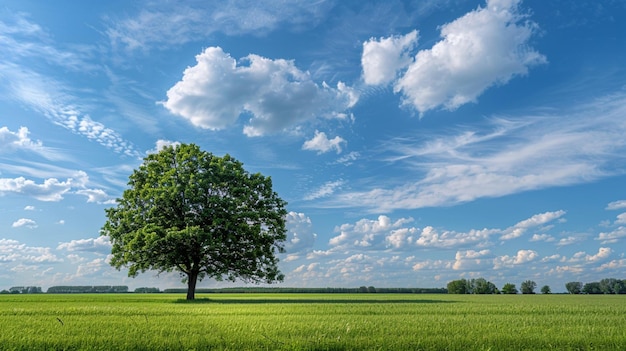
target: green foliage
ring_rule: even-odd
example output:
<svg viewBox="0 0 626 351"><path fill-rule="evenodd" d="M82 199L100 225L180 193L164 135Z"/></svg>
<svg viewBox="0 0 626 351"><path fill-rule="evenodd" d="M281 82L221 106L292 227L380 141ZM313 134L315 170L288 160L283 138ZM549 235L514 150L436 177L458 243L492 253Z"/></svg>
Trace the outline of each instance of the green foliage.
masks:
<svg viewBox="0 0 626 351"><path fill-rule="evenodd" d="M588 283L585 283L583 287L582 292L586 294L601 294L603 293L599 282L592 282Z"/></svg>
<svg viewBox="0 0 626 351"><path fill-rule="evenodd" d="M185 295L155 294L2 295L0 302L0 343L2 350L149 350L154 351L207 350L474 350L626 350L624 334L626 327L626 298L622 295L578 295L510 296L459 295L335 294L247 294L203 294L193 303L176 303Z"/></svg>
<svg viewBox="0 0 626 351"><path fill-rule="evenodd" d="M145 158L143 164L130 176L129 187L117 201L117 206L106 210L107 220L100 234L110 237L112 245L112 265L117 268L128 267L130 277L149 270L156 270L160 272L179 271L188 285L188 299L194 299L196 282L206 277L221 280L271 283L282 280L283 276L278 269L276 253L284 251L286 204L272 189L271 179L258 173L252 174L244 170L242 163L227 155L221 157L202 151L195 145L182 144L175 147L170 146Z"/></svg>
<svg viewBox="0 0 626 351"><path fill-rule="evenodd" d="M566 283L566 290L571 294L580 294L582 291L583 286L582 282L581 282L573 281L575 282L570 282Z"/></svg>
<svg viewBox="0 0 626 351"><path fill-rule="evenodd" d="M534 281L530 280L525 280L527 281L522 282L520 289L521 289L522 294L534 294L537 285Z"/></svg>
<svg viewBox="0 0 626 351"><path fill-rule="evenodd" d="M541 293L544 294L550 294L551 292L551 290L549 286L548 285L544 285L541 289Z"/></svg>
<svg viewBox="0 0 626 351"><path fill-rule="evenodd" d="M475 279L467 280L465 279L455 280L448 283L447 288L449 294L495 294L499 293L497 287L492 283L483 278L479 278Z"/></svg>
<svg viewBox="0 0 626 351"><path fill-rule="evenodd" d="M470 282L465 279L462 279L458 280L454 280L448 283L447 285L447 289L449 294L469 294L470 292Z"/></svg>
<svg viewBox="0 0 626 351"><path fill-rule="evenodd" d="M507 283L502 287L501 292L504 294L517 294L518 292L517 288L516 288L515 284L509 283Z"/></svg>

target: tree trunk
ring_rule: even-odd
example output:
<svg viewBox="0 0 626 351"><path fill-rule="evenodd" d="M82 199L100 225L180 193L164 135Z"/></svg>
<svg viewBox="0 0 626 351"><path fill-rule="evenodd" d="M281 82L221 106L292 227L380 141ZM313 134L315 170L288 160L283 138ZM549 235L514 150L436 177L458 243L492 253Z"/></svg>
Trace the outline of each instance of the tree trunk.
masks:
<svg viewBox="0 0 626 351"><path fill-rule="evenodd" d="M187 280L188 286L186 300L194 300L195 298L195 293L197 280L198 276L198 272L193 271L189 273L188 274L188 282Z"/></svg>

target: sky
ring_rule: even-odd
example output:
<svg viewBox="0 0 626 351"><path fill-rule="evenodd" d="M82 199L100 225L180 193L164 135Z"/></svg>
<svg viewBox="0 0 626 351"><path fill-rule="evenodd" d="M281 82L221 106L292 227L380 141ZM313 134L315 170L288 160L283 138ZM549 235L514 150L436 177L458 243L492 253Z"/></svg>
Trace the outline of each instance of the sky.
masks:
<svg viewBox="0 0 626 351"><path fill-rule="evenodd" d="M626 21L626 2L619 0L587 1L543 0L303 1L243 0L217 1L117 0L93 2L62 0L52 2L0 0L0 290L16 286L117 285L169 288L184 287L179 275L146 272L133 279L109 265L110 241L99 233L106 220L105 208L113 207L143 158L166 145L193 143L218 156L229 154L243 163L246 170L272 177L274 189L288 204L286 253L279 255L284 287L445 287L450 280L484 278L499 286L531 280L560 293L569 281L593 282L605 278L626 279ZM220 287L228 284L205 279L198 287Z"/></svg>

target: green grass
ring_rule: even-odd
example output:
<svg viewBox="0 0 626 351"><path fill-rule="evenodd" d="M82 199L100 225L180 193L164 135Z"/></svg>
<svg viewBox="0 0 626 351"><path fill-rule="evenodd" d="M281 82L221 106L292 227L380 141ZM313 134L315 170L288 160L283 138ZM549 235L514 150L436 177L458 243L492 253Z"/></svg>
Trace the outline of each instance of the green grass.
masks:
<svg viewBox="0 0 626 351"><path fill-rule="evenodd" d="M199 295L197 301L191 303L183 301L184 295L152 294L72 295L0 295L0 350L355 350L626 350L626 296L520 295L513 296L338 294L223 294Z"/></svg>

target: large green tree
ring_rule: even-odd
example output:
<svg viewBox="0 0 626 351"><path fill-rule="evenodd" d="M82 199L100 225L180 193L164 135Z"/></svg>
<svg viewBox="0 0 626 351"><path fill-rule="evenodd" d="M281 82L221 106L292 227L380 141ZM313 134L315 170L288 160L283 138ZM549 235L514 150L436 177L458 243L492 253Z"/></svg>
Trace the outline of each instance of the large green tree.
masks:
<svg viewBox="0 0 626 351"><path fill-rule="evenodd" d="M118 269L126 266L130 277L151 269L160 272L178 271L188 285L187 300L195 299L196 283L206 277L221 280L270 283L283 280L284 276L279 272L277 253L284 252L286 204L272 189L272 179L258 173L252 174L244 170L242 163L227 155L219 158L193 144L164 147L160 152L148 155L141 166L133 172L129 179L128 188L117 202L117 206L106 210L107 220L100 235L108 236L112 244L112 255L111 264Z"/></svg>
<svg viewBox="0 0 626 351"><path fill-rule="evenodd" d="M535 291L534 291L537 285L534 281L530 280L527 280L521 283L521 290L522 294L535 294Z"/></svg>

